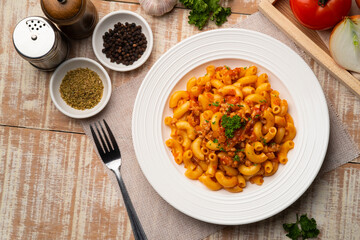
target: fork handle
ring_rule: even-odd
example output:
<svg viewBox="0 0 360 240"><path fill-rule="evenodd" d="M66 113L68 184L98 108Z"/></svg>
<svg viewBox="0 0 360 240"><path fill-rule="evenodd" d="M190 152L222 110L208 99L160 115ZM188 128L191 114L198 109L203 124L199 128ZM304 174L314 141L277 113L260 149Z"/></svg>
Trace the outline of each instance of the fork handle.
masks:
<svg viewBox="0 0 360 240"><path fill-rule="evenodd" d="M135 240L147 240L147 238L134 208L127 190L119 170L115 171L111 169L114 173L117 179L123 198L126 208L131 224L132 227Z"/></svg>

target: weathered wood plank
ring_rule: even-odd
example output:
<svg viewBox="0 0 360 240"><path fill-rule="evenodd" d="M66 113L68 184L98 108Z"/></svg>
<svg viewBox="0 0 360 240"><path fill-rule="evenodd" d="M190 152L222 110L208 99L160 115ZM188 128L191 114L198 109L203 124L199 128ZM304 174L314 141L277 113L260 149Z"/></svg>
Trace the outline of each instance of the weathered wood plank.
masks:
<svg viewBox="0 0 360 240"><path fill-rule="evenodd" d="M56 133L47 131L31 130L15 128L0 127L0 143L1 149L7 149L1 153L0 168L0 220L0 235L2 239L106 239L117 236L122 239L130 238L131 231L125 210L121 202L116 186L109 185L109 179L101 162L97 157L87 136L78 134Z"/></svg>
<svg viewBox="0 0 360 240"><path fill-rule="evenodd" d="M113 185L102 164L95 154L93 146L88 137L82 134L76 134L9 127L0 127L0 149L2 149L0 163L0 237L4 239L132 239L131 228L117 186ZM318 176L314 183L302 197L290 207L274 217L260 222L243 226L228 227L206 239L213 240L258 239L284 239L285 234L282 228L282 223L294 221L297 213L302 214L306 213L317 220L321 234L321 239L355 239L359 236L360 218L360 201L358 197L360 190L360 164L347 164L323 176Z"/></svg>

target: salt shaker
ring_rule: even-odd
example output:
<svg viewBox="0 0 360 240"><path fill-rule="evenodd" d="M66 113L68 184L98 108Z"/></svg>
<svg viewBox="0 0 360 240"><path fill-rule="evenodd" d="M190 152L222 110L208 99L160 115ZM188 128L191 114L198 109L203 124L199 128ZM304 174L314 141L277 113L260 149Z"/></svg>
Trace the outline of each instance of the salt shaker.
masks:
<svg viewBox="0 0 360 240"><path fill-rule="evenodd" d="M35 67L41 70L49 71L53 70L68 57L69 49L69 44L65 36L57 29L55 25L45 18L37 16L30 16L20 21L16 26L13 33L13 43L16 50L19 54L22 57Z"/></svg>
<svg viewBox="0 0 360 240"><path fill-rule="evenodd" d="M41 0L41 6L44 13L46 17L57 25L69 38L76 39L80 39L85 38L91 35L98 21L98 14L96 8L90 0Z"/></svg>

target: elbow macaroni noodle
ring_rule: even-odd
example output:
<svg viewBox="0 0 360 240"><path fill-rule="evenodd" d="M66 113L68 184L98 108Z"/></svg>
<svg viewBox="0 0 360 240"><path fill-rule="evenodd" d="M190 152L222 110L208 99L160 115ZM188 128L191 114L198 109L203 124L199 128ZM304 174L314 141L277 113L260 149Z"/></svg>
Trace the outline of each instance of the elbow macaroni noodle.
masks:
<svg viewBox="0 0 360 240"><path fill-rule="evenodd" d="M201 78L192 77L187 83L186 90L176 91L170 96L169 107L173 109L173 117L165 117L165 123L171 130L170 138L164 142L171 149L175 162L179 165L183 163L186 169L185 176L194 180L198 180L210 189L215 191L224 189L232 193L241 193L248 183L262 185L265 177L273 176L278 169L279 164L286 164L288 160L287 153L294 148L293 140L297 134L293 119L288 112L288 105L286 99L281 99L278 91L272 89L267 74L263 73L259 75L256 66L235 68L231 70L228 66L215 67L211 65L206 68L207 73Z"/></svg>

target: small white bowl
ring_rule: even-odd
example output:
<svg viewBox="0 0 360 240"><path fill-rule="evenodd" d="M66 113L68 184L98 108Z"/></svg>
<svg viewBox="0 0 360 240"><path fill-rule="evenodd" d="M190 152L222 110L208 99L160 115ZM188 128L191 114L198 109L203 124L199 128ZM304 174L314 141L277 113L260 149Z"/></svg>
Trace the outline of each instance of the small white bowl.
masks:
<svg viewBox="0 0 360 240"><path fill-rule="evenodd" d="M52 76L50 80L50 95L53 102L59 111L68 116L74 118L78 119L87 118L95 115L101 111L107 104L110 98L112 90L111 81L109 76L105 69L101 65L92 59L79 57L70 59L62 63L55 71ZM82 110L75 109L69 106L62 98L59 90L62 81L66 74L71 70L77 69L78 68L88 68L98 74L103 83L104 87L102 99L100 101L96 106L90 109Z"/></svg>
<svg viewBox="0 0 360 240"><path fill-rule="evenodd" d="M94 30L92 37L92 44L93 50L98 60L105 66L113 70L123 72L133 70L141 66L147 60L151 53L153 46L153 34L151 29L149 25L143 17L136 13L129 11L124 10L120 10L108 14L101 19L98 23ZM125 24L126 22L130 23L134 23L142 27L142 32L145 36L147 41L147 47L145 51L141 57L131 65L118 64L110 61L102 51L103 47L103 35L111 29L114 29L114 25L119 22Z"/></svg>

